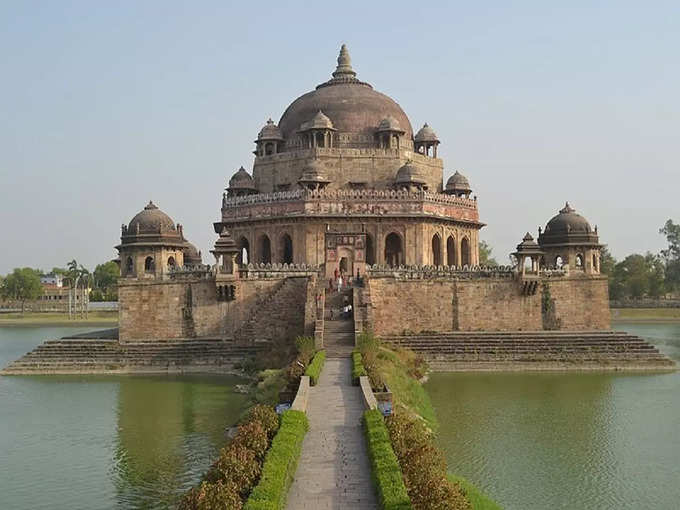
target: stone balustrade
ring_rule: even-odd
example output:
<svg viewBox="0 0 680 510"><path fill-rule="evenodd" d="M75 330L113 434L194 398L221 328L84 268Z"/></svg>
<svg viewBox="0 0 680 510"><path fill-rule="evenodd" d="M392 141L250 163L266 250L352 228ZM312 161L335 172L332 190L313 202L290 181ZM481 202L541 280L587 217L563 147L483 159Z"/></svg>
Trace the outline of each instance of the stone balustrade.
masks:
<svg viewBox="0 0 680 510"><path fill-rule="evenodd" d="M357 215L399 216L427 216L458 219L463 221L478 222L479 218L476 200L444 194L421 191L415 192L391 190L313 190L298 190L234 197L224 197L222 207L222 221L225 222L283 216L338 216Z"/></svg>
<svg viewBox="0 0 680 510"><path fill-rule="evenodd" d="M485 278L514 278L518 276L517 266L467 266L452 266L410 265L390 266L377 264L372 266L367 266L366 272L370 278L383 277L394 277L402 279L419 279L442 278L468 279ZM566 271L559 269L541 269L537 275L539 277L561 277L567 275Z"/></svg>
<svg viewBox="0 0 680 510"><path fill-rule="evenodd" d="M319 270L318 266L303 264L269 263L251 264L239 266L240 279L262 279L281 278L319 275Z"/></svg>

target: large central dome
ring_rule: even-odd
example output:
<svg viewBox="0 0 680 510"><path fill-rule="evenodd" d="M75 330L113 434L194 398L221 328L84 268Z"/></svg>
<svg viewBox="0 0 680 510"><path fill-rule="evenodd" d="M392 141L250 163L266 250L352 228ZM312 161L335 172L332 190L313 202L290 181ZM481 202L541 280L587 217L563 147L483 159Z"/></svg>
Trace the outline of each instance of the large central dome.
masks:
<svg viewBox="0 0 680 510"><path fill-rule="evenodd" d="M284 137L288 139L298 131L303 123L308 122L321 110L330 119L338 133L346 133L370 135L374 134L382 120L391 117L396 120L407 139L412 139L412 129L409 119L399 105L389 97L376 91L368 84L357 79L350 62L350 57L344 44L338 58L338 65L332 79L320 85L315 90L298 97L286 110L279 121L279 127Z"/></svg>

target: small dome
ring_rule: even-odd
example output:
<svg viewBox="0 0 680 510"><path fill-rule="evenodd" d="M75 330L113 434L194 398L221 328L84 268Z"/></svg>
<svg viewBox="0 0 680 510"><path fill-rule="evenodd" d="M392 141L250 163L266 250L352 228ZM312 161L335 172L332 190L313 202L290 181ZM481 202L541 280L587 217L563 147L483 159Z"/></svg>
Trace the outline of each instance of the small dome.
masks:
<svg viewBox="0 0 680 510"><path fill-rule="evenodd" d="M305 131L311 129L329 129L334 130L333 124L329 117L327 117L320 109L311 120L302 124L300 128L301 131Z"/></svg>
<svg viewBox="0 0 680 510"><path fill-rule="evenodd" d="M430 126L426 122L423 127L416 133L414 140L417 142L439 142L436 134Z"/></svg>
<svg viewBox="0 0 680 510"><path fill-rule="evenodd" d="M588 233L592 230L588 221L582 216L576 213L574 209L567 202L564 208L560 210L558 215L554 216L547 224L545 230L546 235L550 232L552 234L559 233Z"/></svg>
<svg viewBox="0 0 680 510"><path fill-rule="evenodd" d="M396 175L395 182L398 184L425 184L426 182L422 175L420 170L413 162L409 160L403 166L399 168Z"/></svg>
<svg viewBox="0 0 680 510"><path fill-rule="evenodd" d="M243 190L241 189L255 190L255 186L254 181L251 175L241 166L237 172L233 175L229 181L229 187L226 189L235 190Z"/></svg>
<svg viewBox="0 0 680 510"><path fill-rule="evenodd" d="M377 131L380 132L384 131L388 131L405 132L401 128L398 121L392 116L389 116L380 121Z"/></svg>
<svg viewBox="0 0 680 510"><path fill-rule="evenodd" d="M592 229L588 221L582 216L576 213L574 209L567 202L564 208L560 210L558 214L549 220L544 230L539 236L539 244L544 245L569 243L588 244L598 244L598 233Z"/></svg>
<svg viewBox="0 0 680 510"><path fill-rule="evenodd" d="M201 254L193 244L187 241L186 241L184 245L183 254L184 252L184 265L189 266L194 266L202 264L202 259Z"/></svg>
<svg viewBox="0 0 680 510"><path fill-rule="evenodd" d="M312 183L318 183L322 184L331 182L327 179L327 175L325 167L322 162L317 159L314 159L304 167L301 178L297 181L303 184Z"/></svg>
<svg viewBox="0 0 680 510"><path fill-rule="evenodd" d="M175 223L171 218L150 201L144 209L136 215L129 223L128 230L133 235L137 233L144 234L149 234L170 233L177 234L177 229Z"/></svg>
<svg viewBox="0 0 680 510"><path fill-rule="evenodd" d="M457 171L448 179L445 187L445 191L454 193L457 192L465 192L469 193L471 189L468 179L463 175Z"/></svg>
<svg viewBox="0 0 680 510"><path fill-rule="evenodd" d="M258 141L268 141L266 140L282 141L283 137L278 127L271 118L270 118L260 131L258 135Z"/></svg>

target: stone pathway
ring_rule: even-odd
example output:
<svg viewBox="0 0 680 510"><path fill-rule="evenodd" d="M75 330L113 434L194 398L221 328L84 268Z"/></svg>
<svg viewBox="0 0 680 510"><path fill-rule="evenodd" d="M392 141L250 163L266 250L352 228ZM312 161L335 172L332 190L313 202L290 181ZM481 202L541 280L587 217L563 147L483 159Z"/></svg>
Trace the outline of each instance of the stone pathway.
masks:
<svg viewBox="0 0 680 510"><path fill-rule="evenodd" d="M361 510L378 508L371 477L369 460L360 419L364 410L360 388L351 385L351 358L332 358L326 360L318 385L311 388L307 410L310 428L304 440L302 452L295 477L288 496L287 510L309 509L314 510L341 509Z"/></svg>

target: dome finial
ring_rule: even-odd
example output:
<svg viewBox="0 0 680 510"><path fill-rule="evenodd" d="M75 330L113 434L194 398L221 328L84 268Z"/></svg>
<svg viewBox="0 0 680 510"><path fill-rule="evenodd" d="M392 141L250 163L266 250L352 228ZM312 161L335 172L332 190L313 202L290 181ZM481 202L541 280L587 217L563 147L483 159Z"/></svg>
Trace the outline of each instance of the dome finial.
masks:
<svg viewBox="0 0 680 510"><path fill-rule="evenodd" d="M351 63L351 59L349 53L345 44L342 44L339 55L337 59L337 66L335 72L332 73L333 77L349 76L353 77L356 76L356 72L352 68Z"/></svg>

